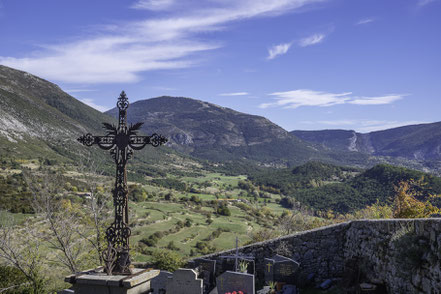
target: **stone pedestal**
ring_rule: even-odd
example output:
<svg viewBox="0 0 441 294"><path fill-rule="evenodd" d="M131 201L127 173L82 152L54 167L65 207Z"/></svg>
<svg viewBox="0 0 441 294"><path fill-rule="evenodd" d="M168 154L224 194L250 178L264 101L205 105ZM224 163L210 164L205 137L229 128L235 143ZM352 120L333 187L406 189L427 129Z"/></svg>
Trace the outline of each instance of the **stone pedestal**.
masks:
<svg viewBox="0 0 441 294"><path fill-rule="evenodd" d="M99 269L84 272L66 277L65 281L73 285L74 294L88 294L92 293L97 294L140 294L147 293L151 288L150 282L152 278L156 277L160 272L159 270L147 269L139 269L135 268L132 275L115 275L109 276L103 272L102 268L97 268Z"/></svg>

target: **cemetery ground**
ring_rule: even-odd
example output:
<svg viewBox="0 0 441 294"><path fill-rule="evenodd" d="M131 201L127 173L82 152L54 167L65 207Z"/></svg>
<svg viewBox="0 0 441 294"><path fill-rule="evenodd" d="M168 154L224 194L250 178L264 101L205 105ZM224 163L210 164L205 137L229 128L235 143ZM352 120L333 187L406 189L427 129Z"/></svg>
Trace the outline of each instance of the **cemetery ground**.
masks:
<svg viewBox="0 0 441 294"><path fill-rule="evenodd" d="M284 234L279 229L281 216L287 210L279 205L280 195L261 191L245 189L239 184L246 181L246 176L230 176L215 172L198 169L197 175L185 168L179 175L166 173L163 177L134 176L129 174L130 224L132 235L130 242L133 262L141 262L151 265L157 262L154 252L173 251L179 260L183 260L226 249L234 248L236 235L239 240L239 246ZM21 178L23 169L40 177L47 169L54 174L62 174L56 185L60 187L64 198L64 208L71 211L79 219L77 231L83 234L84 239L79 238L72 246L79 250L77 258L79 269L94 268L97 264L93 246L86 239L93 239L94 230L90 228L90 216L85 208L90 200L90 189L95 189L94 193L107 199L106 219L103 224L101 230L107 226L113 215L111 197L111 189L114 185L112 175L97 175L68 164L44 166L37 160L20 160L12 166L2 166L0 177L6 179L12 176ZM70 271L59 261L62 253L50 243L55 238L47 233L39 249L40 258L48 289L54 290L69 286L61 281ZM4 211L0 217L15 225L16 230L36 230L40 232L49 231L49 225L43 215L28 213L12 213ZM310 224L305 224L305 229L330 223L331 221L310 216ZM15 187L22 191L26 191L25 187ZM24 184L18 180L13 185ZM30 193L27 200L32 201Z"/></svg>

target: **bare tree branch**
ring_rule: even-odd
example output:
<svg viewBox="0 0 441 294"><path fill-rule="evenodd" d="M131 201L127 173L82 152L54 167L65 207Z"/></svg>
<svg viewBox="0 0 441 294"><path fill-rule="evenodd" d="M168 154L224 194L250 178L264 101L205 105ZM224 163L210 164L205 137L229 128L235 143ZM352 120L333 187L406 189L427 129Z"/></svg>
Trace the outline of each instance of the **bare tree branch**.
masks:
<svg viewBox="0 0 441 294"><path fill-rule="evenodd" d="M0 260L7 265L14 267L21 272L32 285L34 293L40 293L44 285L44 281L40 275L41 258L40 245L40 238L35 238L39 233L35 230L30 222L26 222L23 227L19 228L13 225L12 217L7 217L6 213L0 212L1 219L0 226Z"/></svg>
<svg viewBox="0 0 441 294"><path fill-rule="evenodd" d="M24 171L24 177L33 196L33 206L36 213L41 214L48 224L53 239L48 238L47 242L51 245L51 247L60 253L57 256L61 264L68 268L73 274L79 271L78 265L80 253L82 247L78 240L76 232L76 228L80 225L79 218L72 210L70 201L66 199L66 192L63 188L63 180L59 173L46 169L39 175L32 174L28 171Z"/></svg>
<svg viewBox="0 0 441 294"><path fill-rule="evenodd" d="M80 157L78 172L82 175L82 179L85 183L89 194L86 198L86 204L87 214L91 221L91 225L92 233L82 230L77 230L78 234L79 234L92 245L96 252L97 259L101 265L103 263L102 254L105 245L104 236L104 232L106 225L109 220L109 209L108 204L111 199L110 194L105 192L100 183L102 183L104 170L102 160L93 158L90 150L86 155Z"/></svg>

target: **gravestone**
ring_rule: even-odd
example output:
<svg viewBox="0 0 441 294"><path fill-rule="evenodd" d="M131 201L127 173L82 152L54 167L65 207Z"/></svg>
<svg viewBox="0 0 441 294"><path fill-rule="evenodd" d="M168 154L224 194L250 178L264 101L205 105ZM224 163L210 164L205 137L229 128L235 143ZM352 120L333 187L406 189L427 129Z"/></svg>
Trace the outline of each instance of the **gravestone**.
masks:
<svg viewBox="0 0 441 294"><path fill-rule="evenodd" d="M287 283L294 283L295 273L301 264L289 258L280 255L276 255L271 258L264 258L265 266L265 282L271 281Z"/></svg>
<svg viewBox="0 0 441 294"><path fill-rule="evenodd" d="M216 285L215 270L216 272L216 260L207 259L203 258L198 258L193 261L194 266L198 269L199 273L199 278L203 278L202 279L204 283L204 294L209 293Z"/></svg>
<svg viewBox="0 0 441 294"><path fill-rule="evenodd" d="M171 272L161 270L158 276L157 276L151 280L151 289L153 290L152 294L162 294L166 293L166 285L171 282L173 275Z"/></svg>
<svg viewBox="0 0 441 294"><path fill-rule="evenodd" d="M218 294L224 294L230 292L237 291L241 291L245 294L255 294L255 282L254 275L243 273L230 271L226 271L216 278L216 285Z"/></svg>
<svg viewBox="0 0 441 294"><path fill-rule="evenodd" d="M267 282L274 281L274 266L275 260L268 258L264 258L264 264L265 268L264 273L264 281Z"/></svg>
<svg viewBox="0 0 441 294"><path fill-rule="evenodd" d="M203 283L202 279L197 279L197 273L192 269L182 269L182 268L175 271L172 278L168 284L167 282L166 289L166 293L175 294L203 294Z"/></svg>

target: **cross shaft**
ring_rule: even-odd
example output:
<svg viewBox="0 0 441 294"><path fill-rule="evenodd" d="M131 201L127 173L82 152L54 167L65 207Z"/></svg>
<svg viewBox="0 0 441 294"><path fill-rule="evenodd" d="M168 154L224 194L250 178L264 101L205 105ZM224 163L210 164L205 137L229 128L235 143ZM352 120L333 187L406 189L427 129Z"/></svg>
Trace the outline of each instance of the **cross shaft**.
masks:
<svg viewBox="0 0 441 294"><path fill-rule="evenodd" d="M131 231L128 225L128 199L127 176L126 166L127 162L133 155L133 150L141 150L147 145L151 145L155 147L166 143L168 139L155 133L150 136L138 136L137 133L143 123L138 123L127 126L127 109L129 106L128 98L123 90L118 99L117 106L119 110L119 118L117 127L107 123L103 123L104 127L107 131L106 136L94 136L88 133L77 139L82 144L88 146L97 145L102 149L109 150L116 164L116 175L115 186L113 190L113 200L115 211L115 217L114 222L106 229L106 239L108 243L108 249L102 252L105 263L104 267L107 274L131 274L129 267L131 263L129 252L129 239Z"/></svg>

